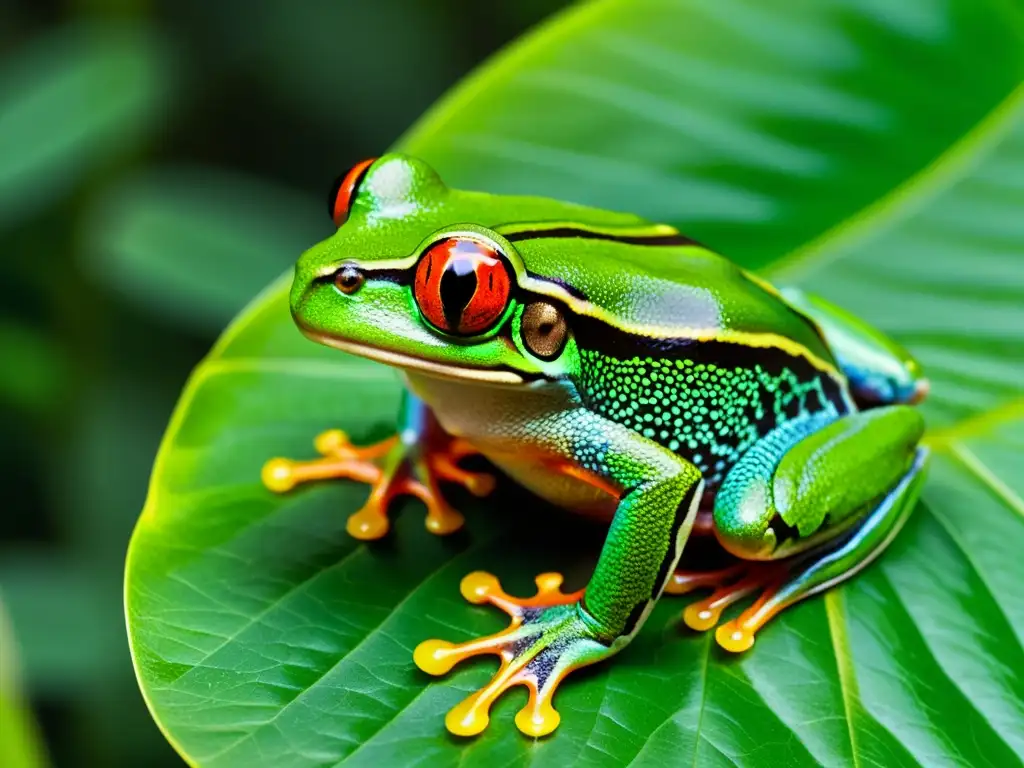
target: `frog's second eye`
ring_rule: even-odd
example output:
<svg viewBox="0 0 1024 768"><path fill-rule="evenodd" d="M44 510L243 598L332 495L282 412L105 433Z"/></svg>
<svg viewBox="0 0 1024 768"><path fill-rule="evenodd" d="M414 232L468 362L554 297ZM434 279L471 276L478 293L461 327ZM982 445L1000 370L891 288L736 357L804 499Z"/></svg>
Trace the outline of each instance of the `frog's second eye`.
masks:
<svg viewBox="0 0 1024 768"><path fill-rule="evenodd" d="M328 197L328 211L336 226L340 227L348 217L352 201L356 194L359 185L370 166L377 158L371 158L357 164L345 174L337 178L332 187Z"/></svg>
<svg viewBox="0 0 1024 768"><path fill-rule="evenodd" d="M482 242L462 237L443 239L429 247L422 255L416 268L414 283L414 294L417 304L426 320L444 333L462 336L474 336L490 330L503 316L509 304L511 283L508 268L504 259L495 249Z"/></svg>
<svg viewBox="0 0 1024 768"><path fill-rule="evenodd" d="M524 343L531 353L544 360L553 360L561 354L568 337L568 327L565 317L557 307L545 301L536 301L526 306L521 317L521 336Z"/></svg>

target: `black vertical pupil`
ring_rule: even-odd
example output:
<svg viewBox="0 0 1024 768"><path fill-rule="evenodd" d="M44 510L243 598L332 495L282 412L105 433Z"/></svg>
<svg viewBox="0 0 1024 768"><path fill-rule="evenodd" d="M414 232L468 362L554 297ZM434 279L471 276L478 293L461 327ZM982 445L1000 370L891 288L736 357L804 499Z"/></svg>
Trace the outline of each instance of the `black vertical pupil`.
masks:
<svg viewBox="0 0 1024 768"><path fill-rule="evenodd" d="M456 256L449 260L441 277L439 290L446 321L450 330L457 331L460 325L463 312L477 290L477 277L474 259Z"/></svg>

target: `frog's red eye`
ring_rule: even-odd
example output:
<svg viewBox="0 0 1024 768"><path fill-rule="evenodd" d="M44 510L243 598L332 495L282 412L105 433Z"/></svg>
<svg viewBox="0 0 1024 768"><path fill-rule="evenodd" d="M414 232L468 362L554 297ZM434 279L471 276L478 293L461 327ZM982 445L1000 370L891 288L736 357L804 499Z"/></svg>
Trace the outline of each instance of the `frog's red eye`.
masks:
<svg viewBox="0 0 1024 768"><path fill-rule="evenodd" d="M347 219L352 202L359 184L365 175L369 167L377 158L371 158L357 164L346 173L335 180L328 197L328 210L335 225L340 227Z"/></svg>
<svg viewBox="0 0 1024 768"><path fill-rule="evenodd" d="M436 328L450 334L465 336L477 335L492 329L504 314L510 301L510 274L505 260L493 247L469 238L455 237L439 241L428 248L421 257L416 268L414 284L414 296L423 316Z"/></svg>

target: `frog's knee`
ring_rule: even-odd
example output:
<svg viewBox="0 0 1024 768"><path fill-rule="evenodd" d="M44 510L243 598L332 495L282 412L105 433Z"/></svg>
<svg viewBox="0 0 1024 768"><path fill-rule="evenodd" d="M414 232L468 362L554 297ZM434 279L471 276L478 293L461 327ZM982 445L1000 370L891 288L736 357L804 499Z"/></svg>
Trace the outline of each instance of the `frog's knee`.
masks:
<svg viewBox="0 0 1024 768"><path fill-rule="evenodd" d="M925 429L924 418L919 410L905 405L891 405L858 414L856 421L856 426L850 430L848 440L854 445L876 454L885 453L893 453L909 457L923 437ZM837 428L837 433L844 431Z"/></svg>

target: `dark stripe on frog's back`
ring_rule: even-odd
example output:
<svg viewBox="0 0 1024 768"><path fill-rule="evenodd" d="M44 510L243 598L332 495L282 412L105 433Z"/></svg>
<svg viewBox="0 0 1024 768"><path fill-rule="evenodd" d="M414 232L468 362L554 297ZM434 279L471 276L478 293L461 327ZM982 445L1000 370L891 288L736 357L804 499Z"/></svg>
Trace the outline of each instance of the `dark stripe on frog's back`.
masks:
<svg viewBox="0 0 1024 768"><path fill-rule="evenodd" d="M755 441L776 426L798 416L830 409L839 415L850 411L849 402L842 381L816 368L803 356L791 355L777 348L758 348L732 342L683 339L652 339L632 335L585 317L575 317L572 323L580 356L580 372L574 383L586 407L644 435L693 462L702 472L709 490L716 488L728 470Z"/></svg>
<svg viewBox="0 0 1024 768"><path fill-rule="evenodd" d="M680 233L637 234L627 235L585 227L581 225L555 227L544 229L526 229L505 232L505 236L508 241L513 243L526 240L554 238L569 239L604 240L624 244L659 247L672 246L691 246L704 247L697 241Z"/></svg>
<svg viewBox="0 0 1024 768"><path fill-rule="evenodd" d="M828 339L820 325L808 314L800 308L795 306L783 297L777 288L750 272L743 270L743 277L749 283L755 286L760 290L771 294L784 302L792 316L798 319L807 330L811 333L824 349L828 350L830 361L838 373L840 368Z"/></svg>

